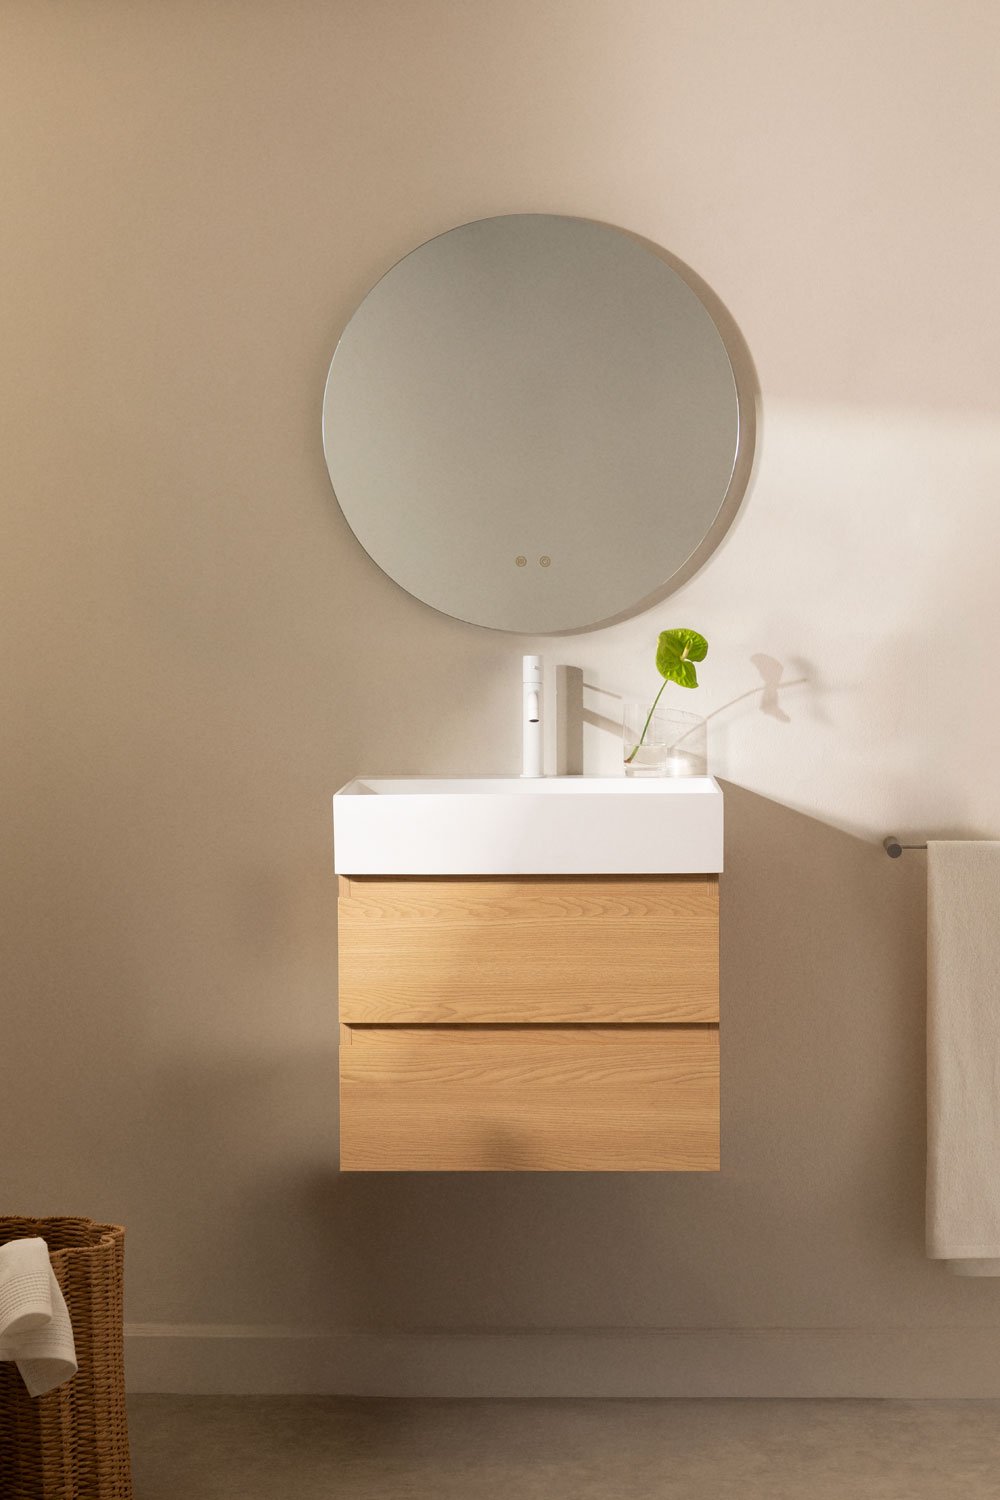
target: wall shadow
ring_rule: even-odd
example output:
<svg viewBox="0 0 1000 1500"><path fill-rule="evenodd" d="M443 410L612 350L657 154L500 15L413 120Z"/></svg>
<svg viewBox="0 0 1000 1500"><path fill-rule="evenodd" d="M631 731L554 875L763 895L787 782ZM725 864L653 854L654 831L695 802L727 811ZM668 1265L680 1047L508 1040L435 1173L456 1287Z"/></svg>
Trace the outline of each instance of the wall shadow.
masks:
<svg viewBox="0 0 1000 1500"><path fill-rule="evenodd" d="M890 862L880 847L734 785L726 785L727 853L722 887L723 1167L721 1174L365 1174L314 1177L304 1206L327 1274L322 1315L337 1327L470 1329L592 1327L915 1325L954 1314L964 1293L923 1255L924 1063L924 869L919 856Z"/></svg>

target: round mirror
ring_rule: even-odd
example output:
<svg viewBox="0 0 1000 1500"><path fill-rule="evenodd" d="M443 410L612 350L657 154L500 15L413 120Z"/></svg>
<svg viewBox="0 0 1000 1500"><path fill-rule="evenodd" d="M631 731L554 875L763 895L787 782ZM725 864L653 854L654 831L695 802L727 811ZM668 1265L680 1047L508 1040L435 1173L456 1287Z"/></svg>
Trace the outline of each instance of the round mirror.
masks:
<svg viewBox="0 0 1000 1500"><path fill-rule="evenodd" d="M323 441L333 488L351 528L372 559L405 590L442 612L485 626L535 634L576 630L621 616L660 594L706 538L726 498L738 451L739 409L734 371L718 328L697 293L663 259L630 234L599 223L551 215L512 215L465 224L418 247L387 272L354 313L334 353L324 397Z"/></svg>

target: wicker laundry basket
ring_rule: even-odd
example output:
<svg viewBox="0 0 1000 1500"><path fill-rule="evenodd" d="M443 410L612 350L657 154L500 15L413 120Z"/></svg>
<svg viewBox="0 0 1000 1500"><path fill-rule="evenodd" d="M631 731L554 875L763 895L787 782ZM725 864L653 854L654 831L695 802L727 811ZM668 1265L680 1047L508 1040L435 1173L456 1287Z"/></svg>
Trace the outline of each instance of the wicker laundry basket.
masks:
<svg viewBox="0 0 1000 1500"><path fill-rule="evenodd" d="M0 1244L16 1238L41 1236L48 1244L52 1266L65 1298L72 1324L79 1368L72 1380L38 1398L29 1397L15 1363L0 1362L0 1500L133 1500L125 1404L123 1342L124 1229L83 1218L62 1217L36 1218L0 1216Z"/></svg>

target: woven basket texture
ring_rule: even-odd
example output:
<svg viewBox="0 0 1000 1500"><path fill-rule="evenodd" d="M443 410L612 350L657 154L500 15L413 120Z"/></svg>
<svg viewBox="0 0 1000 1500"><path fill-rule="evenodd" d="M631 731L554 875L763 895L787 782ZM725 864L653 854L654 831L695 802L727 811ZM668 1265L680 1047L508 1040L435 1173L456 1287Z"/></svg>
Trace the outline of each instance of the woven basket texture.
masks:
<svg viewBox="0 0 1000 1500"><path fill-rule="evenodd" d="M39 1398L30 1398L14 1362L0 1362L0 1500L133 1500L125 1402L123 1326L124 1228L81 1217L0 1217L0 1245L16 1238L39 1236L47 1242L54 1271L65 1298L73 1328L79 1370L73 1379Z"/></svg>

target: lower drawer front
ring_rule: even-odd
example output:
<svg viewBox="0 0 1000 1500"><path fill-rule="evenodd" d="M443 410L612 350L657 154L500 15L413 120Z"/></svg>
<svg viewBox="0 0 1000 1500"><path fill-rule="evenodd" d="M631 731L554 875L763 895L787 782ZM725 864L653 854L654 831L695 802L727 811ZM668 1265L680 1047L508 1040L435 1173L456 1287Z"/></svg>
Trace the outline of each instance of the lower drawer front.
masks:
<svg viewBox="0 0 1000 1500"><path fill-rule="evenodd" d="M488 1027L344 1027L341 1034L341 1168L350 1171L711 1171L719 1168L719 1040L717 1027Z"/></svg>

